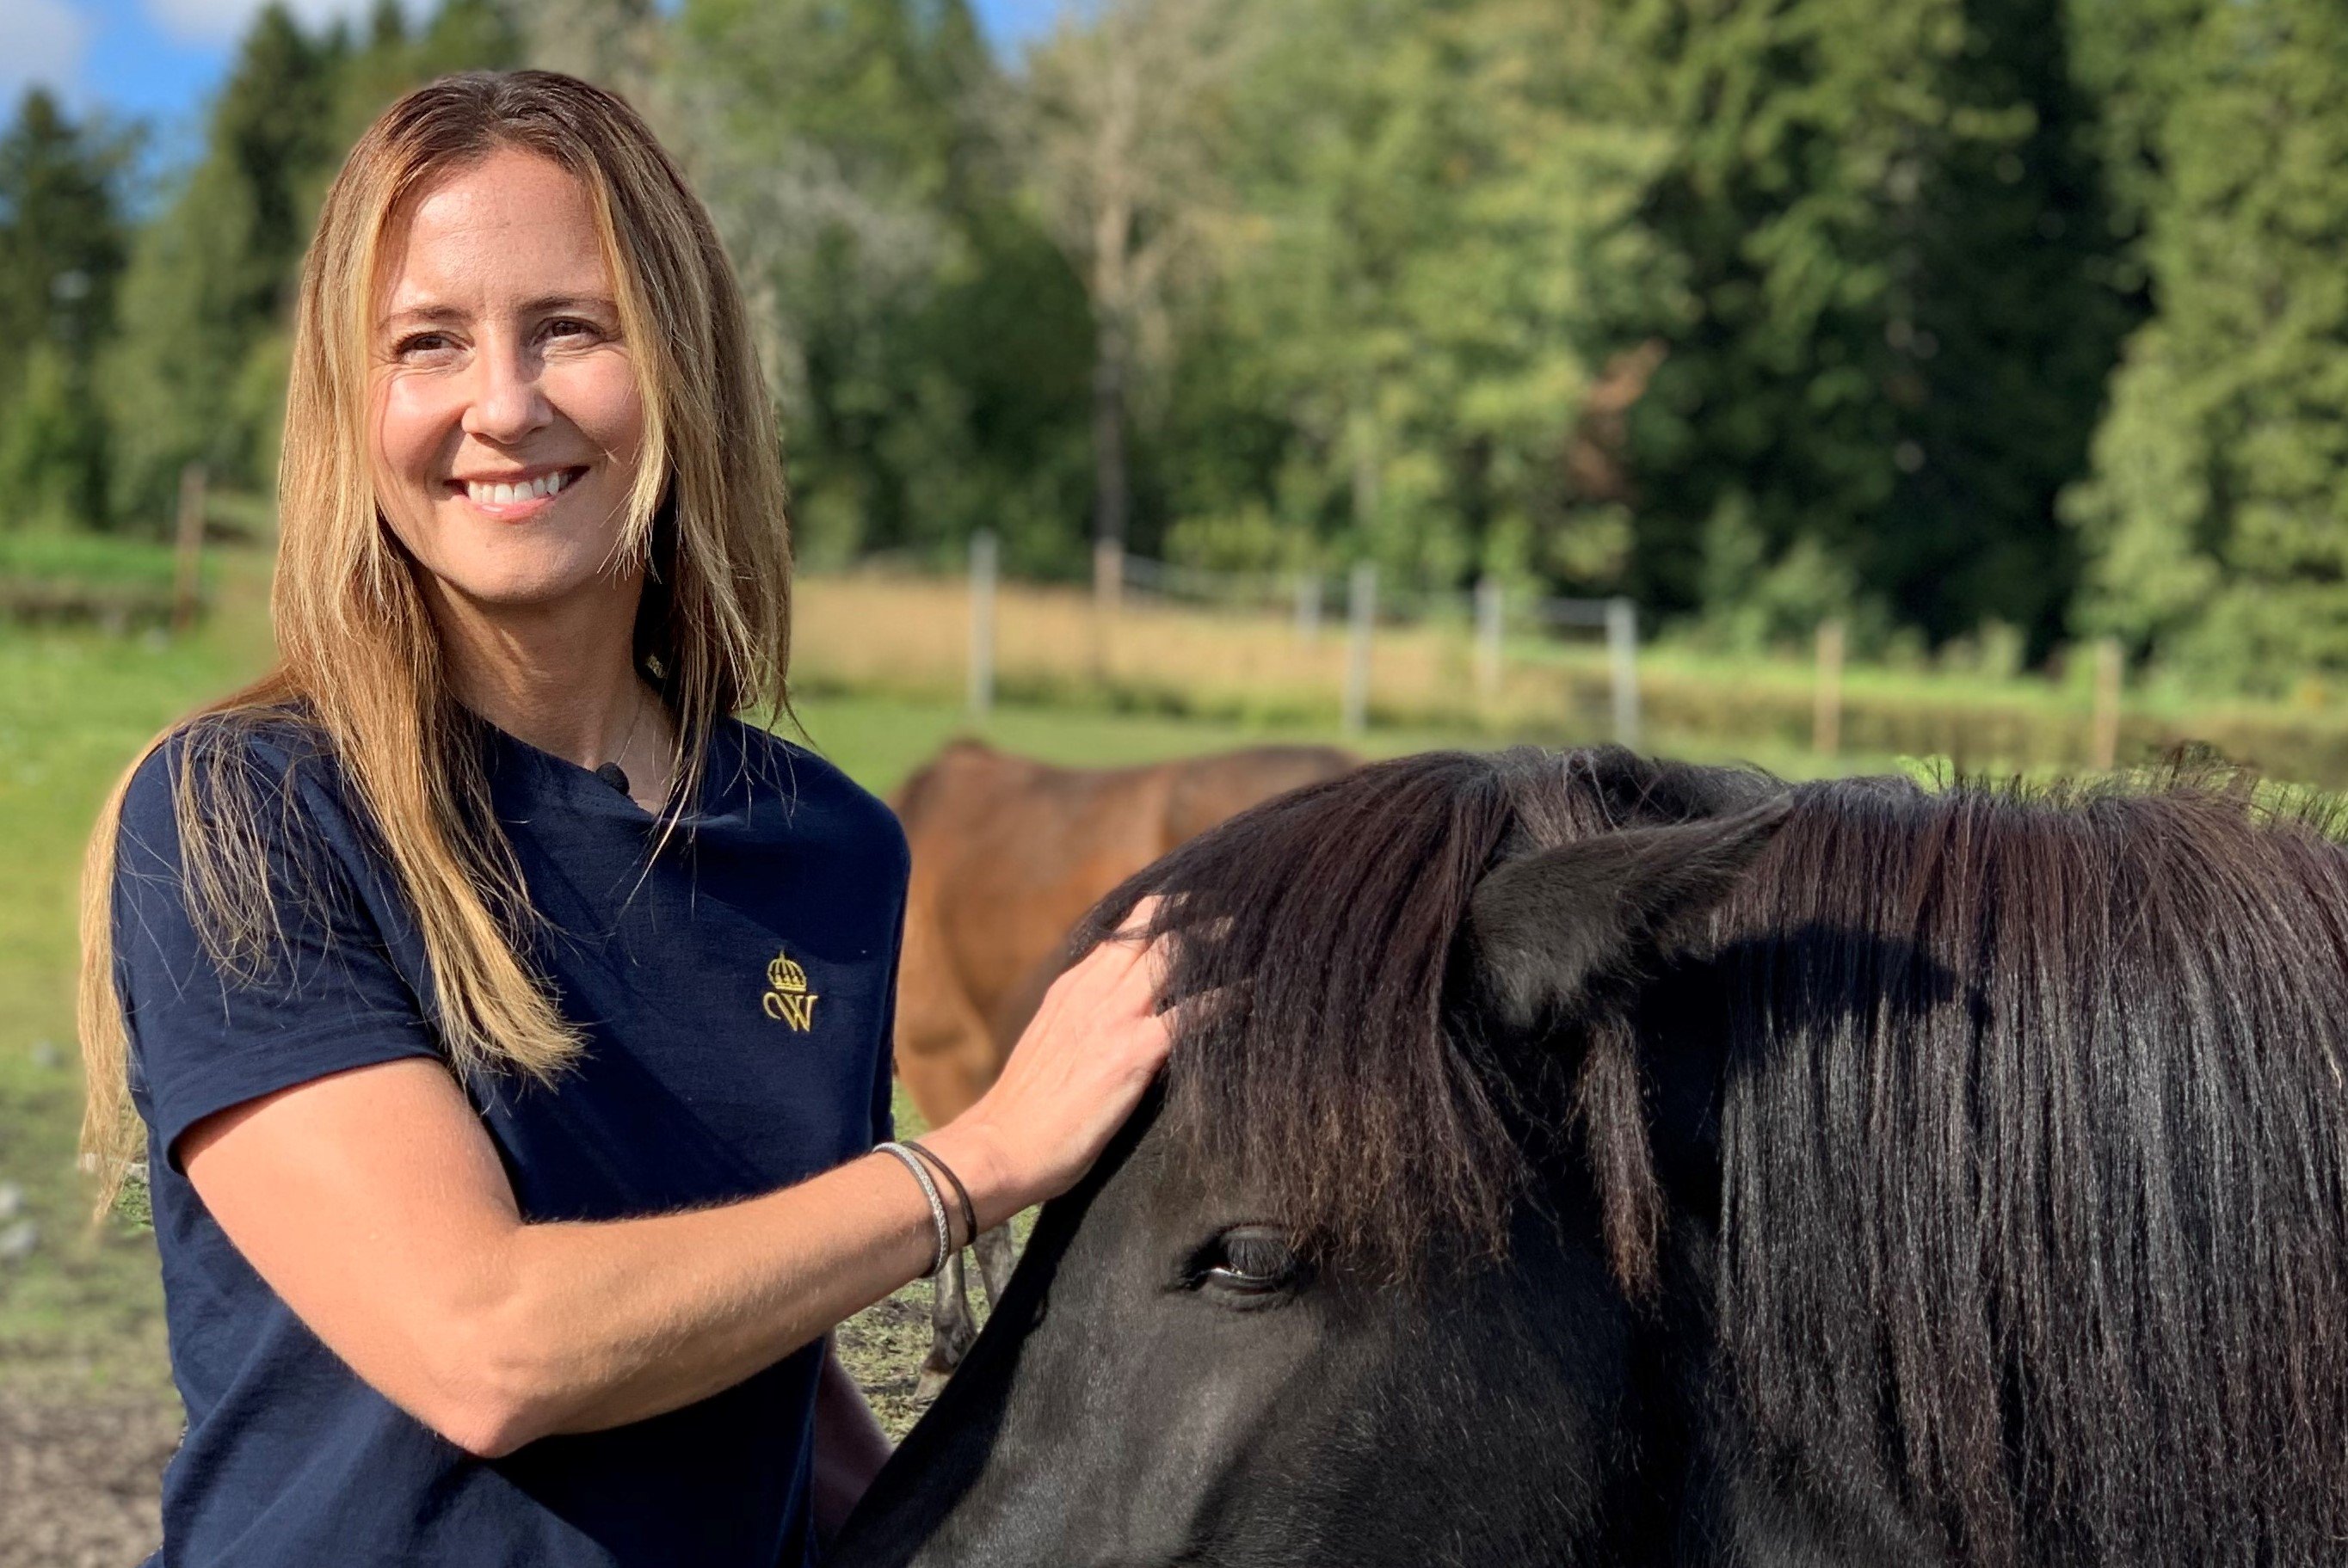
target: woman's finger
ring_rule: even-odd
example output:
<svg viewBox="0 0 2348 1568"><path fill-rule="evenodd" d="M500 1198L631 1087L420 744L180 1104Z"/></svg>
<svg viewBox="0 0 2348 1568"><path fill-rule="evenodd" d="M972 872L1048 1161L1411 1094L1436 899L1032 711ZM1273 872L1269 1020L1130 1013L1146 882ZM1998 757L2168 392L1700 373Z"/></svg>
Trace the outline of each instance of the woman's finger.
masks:
<svg viewBox="0 0 2348 1568"><path fill-rule="evenodd" d="M1160 895L1149 894L1139 899L1114 930L1096 948L1113 946L1136 958L1148 948L1151 925L1163 900Z"/></svg>
<svg viewBox="0 0 2348 1568"><path fill-rule="evenodd" d="M1231 1020L1244 1005L1244 998L1232 987L1220 987L1192 993L1169 1005L1160 1016L1174 1034L1216 1026Z"/></svg>

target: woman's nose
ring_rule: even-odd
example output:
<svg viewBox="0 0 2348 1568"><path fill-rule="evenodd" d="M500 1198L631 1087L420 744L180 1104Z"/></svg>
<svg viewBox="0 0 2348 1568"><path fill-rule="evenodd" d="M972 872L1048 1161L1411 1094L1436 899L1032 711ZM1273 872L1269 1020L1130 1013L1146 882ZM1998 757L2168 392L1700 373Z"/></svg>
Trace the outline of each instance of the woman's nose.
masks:
<svg viewBox="0 0 2348 1568"><path fill-rule="evenodd" d="M521 344L487 343L475 354L472 389L462 425L466 433L500 444L513 444L551 422L551 410L543 392L540 359Z"/></svg>

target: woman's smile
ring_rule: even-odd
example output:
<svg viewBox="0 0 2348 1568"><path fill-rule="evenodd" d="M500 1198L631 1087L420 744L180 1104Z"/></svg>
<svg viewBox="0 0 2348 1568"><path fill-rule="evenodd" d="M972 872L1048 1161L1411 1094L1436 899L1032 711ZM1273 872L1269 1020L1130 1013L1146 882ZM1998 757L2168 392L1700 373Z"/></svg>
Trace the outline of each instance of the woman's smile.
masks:
<svg viewBox="0 0 2348 1568"><path fill-rule="evenodd" d="M551 509L557 499L572 491L577 481L587 474L590 465L571 466L542 466L505 474L480 474L450 480L449 490L469 501L481 515L505 523L531 519Z"/></svg>

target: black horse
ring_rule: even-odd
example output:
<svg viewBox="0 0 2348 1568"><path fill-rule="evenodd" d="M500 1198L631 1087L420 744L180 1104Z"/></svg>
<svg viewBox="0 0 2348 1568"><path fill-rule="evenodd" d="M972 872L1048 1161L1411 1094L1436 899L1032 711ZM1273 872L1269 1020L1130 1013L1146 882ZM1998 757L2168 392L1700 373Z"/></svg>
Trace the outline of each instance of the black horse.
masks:
<svg viewBox="0 0 2348 1568"><path fill-rule="evenodd" d="M1864 780L1788 788L1760 774L1651 764L1620 752L1411 757L1280 798L1181 849L1105 900L1086 931L1097 941L1149 891L1181 945L1169 996L1207 995L1159 1089L1079 1189L1046 1208L1010 1292L968 1361L871 1490L833 1561L859 1564L1625 1564L2304 1565L2348 1562L2348 856L2315 825L2221 777L2050 792Z"/></svg>

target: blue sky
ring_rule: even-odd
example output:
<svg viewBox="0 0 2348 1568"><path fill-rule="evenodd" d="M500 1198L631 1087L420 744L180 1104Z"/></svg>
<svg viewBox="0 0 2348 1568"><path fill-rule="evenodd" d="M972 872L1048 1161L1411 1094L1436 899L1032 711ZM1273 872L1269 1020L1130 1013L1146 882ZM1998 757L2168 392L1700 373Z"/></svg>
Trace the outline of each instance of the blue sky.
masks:
<svg viewBox="0 0 2348 1568"><path fill-rule="evenodd" d="M159 133L158 153L168 160L171 148L189 145L205 99L225 69L236 38L264 0L0 0L0 103L9 114L25 87L38 82L56 89L77 114L97 111L150 119ZM1045 27L1057 8L1056 0L973 0L973 7L999 48ZM311 24L339 15L364 16L370 0L286 0L294 15ZM403 0L412 18L431 7L438 0Z"/></svg>

